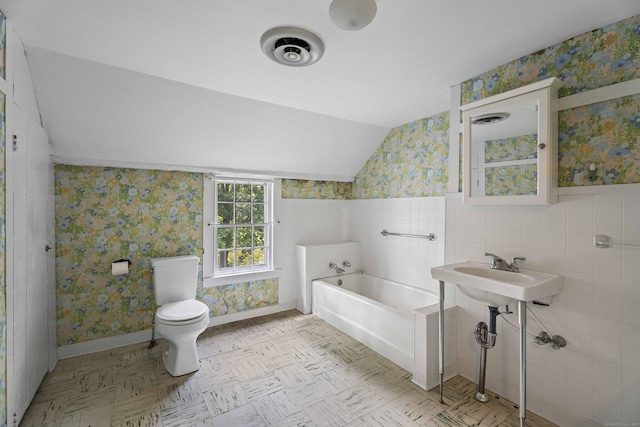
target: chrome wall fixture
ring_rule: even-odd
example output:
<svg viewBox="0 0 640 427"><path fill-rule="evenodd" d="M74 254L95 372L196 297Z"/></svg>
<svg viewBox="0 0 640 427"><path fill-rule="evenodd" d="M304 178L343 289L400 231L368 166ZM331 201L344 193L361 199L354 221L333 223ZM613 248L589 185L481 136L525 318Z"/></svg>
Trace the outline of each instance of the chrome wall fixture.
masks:
<svg viewBox="0 0 640 427"><path fill-rule="evenodd" d="M417 238L426 239L432 241L436 240L436 236L434 233L430 233L425 235L417 234L401 233L389 232L386 229L382 230L380 234L383 236L395 236L406 237Z"/></svg>
<svg viewBox="0 0 640 427"><path fill-rule="evenodd" d="M606 235L594 235L594 246L597 248L609 248L613 246L628 247L640 247L640 244L626 243L614 243L610 241L610 237Z"/></svg>

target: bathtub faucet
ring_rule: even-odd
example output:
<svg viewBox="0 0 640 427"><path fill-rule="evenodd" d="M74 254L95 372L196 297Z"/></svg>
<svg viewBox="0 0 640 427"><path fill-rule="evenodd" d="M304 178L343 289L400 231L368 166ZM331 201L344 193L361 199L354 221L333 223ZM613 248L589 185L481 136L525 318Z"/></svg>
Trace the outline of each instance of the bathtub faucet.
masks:
<svg viewBox="0 0 640 427"><path fill-rule="evenodd" d="M329 266L331 269L335 269L338 274L340 274L340 275L345 273L345 270L339 267L336 263L332 262L330 262Z"/></svg>

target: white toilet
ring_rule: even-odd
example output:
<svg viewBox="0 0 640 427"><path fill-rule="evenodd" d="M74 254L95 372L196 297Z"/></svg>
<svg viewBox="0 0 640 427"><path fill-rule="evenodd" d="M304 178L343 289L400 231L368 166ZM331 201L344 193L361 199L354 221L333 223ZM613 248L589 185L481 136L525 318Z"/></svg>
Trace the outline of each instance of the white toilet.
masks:
<svg viewBox="0 0 640 427"><path fill-rule="evenodd" d="M198 370L199 364L196 346L196 339L207 327L209 323L209 311L207 305L195 299L197 284L199 257L195 256L178 256L174 257L158 258L151 259L156 303L158 307L155 316L155 331L168 342L168 347L163 354L164 368L173 376L181 376Z"/></svg>

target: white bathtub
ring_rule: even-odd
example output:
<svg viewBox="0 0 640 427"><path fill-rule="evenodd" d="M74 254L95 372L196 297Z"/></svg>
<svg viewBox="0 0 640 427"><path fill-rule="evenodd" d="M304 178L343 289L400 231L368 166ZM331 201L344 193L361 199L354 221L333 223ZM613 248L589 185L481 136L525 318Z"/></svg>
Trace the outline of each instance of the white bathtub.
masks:
<svg viewBox="0 0 640 427"><path fill-rule="evenodd" d="M428 291L412 286L365 274L347 274L312 281L312 312L323 320L354 338L413 374L413 382L426 389L436 386L438 378L438 296ZM450 304L446 304L445 314L446 342L455 342L455 317L451 313L455 308ZM455 354L445 351L446 359L455 361ZM446 345L445 350L449 347L455 350L455 346Z"/></svg>

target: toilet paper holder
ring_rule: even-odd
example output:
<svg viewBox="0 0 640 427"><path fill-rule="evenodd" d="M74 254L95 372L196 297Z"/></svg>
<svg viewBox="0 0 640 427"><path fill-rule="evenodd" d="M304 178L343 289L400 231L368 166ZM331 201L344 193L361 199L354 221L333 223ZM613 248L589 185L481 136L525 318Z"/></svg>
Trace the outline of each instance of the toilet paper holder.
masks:
<svg viewBox="0 0 640 427"><path fill-rule="evenodd" d="M129 268L132 264L130 260L126 259L120 259L113 262L112 261L111 269L111 273L113 276L117 276L129 274Z"/></svg>

